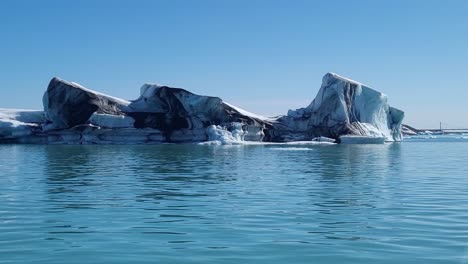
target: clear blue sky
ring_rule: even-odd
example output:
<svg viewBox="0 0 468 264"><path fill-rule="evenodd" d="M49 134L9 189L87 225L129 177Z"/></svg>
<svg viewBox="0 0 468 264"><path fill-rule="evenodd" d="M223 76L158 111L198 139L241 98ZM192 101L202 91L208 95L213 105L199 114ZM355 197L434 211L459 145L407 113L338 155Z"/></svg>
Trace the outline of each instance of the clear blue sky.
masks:
<svg viewBox="0 0 468 264"><path fill-rule="evenodd" d="M218 96L229 102L256 113L268 115L285 114L289 108L306 107L315 96L325 73L331 71L365 83L387 94L392 105L406 111L406 123L421 127L438 127L439 121L450 127L468 127L468 1L393 0L313 1L235 0L99 1L42 1L2 0L0 4L0 108L42 108L41 98L50 79L55 76L80 83L92 89L127 99L137 98L142 83L151 82L185 88L195 93Z"/></svg>

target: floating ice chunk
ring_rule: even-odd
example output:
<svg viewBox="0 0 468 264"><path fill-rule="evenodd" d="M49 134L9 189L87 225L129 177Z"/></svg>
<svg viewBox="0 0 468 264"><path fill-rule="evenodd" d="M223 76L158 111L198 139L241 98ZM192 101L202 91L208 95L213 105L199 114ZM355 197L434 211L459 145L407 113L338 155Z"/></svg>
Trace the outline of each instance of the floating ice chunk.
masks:
<svg viewBox="0 0 468 264"><path fill-rule="evenodd" d="M129 101L117 98L87 89L78 84L65 81L58 78L53 78L50 82L46 92L44 93L43 100L44 109L46 113L46 117L56 129L67 129L79 125L86 124L91 117L93 113L97 112L102 113L119 115L128 110Z"/></svg>
<svg viewBox="0 0 468 264"><path fill-rule="evenodd" d="M10 120L14 120L25 123L44 123L46 122L45 115L44 111L35 110L13 109L4 109L0 108L0 119L6 120L6 119Z"/></svg>
<svg viewBox="0 0 468 264"><path fill-rule="evenodd" d="M242 130L242 123L233 123L231 129L229 130L225 127L212 125L207 128L208 139L211 144L220 145L224 145L241 144L244 142L244 138L246 134L246 132Z"/></svg>
<svg viewBox="0 0 468 264"><path fill-rule="evenodd" d="M43 140L49 136L57 142L100 143L126 141L140 143L170 142L175 143L197 142L210 140L216 144L253 144L252 140L264 145L264 141L278 142L305 141L309 144L332 144L340 135L355 135L360 137L349 138L343 137L342 142L359 142L380 141L380 137L390 141L401 141L401 122L404 116L404 112L389 106L385 95L365 85L329 72L324 76L322 86L313 102L307 107L289 111L287 116L269 118L255 114L225 102L221 98L197 95L183 89L153 84L146 84L141 87L141 95L137 100L129 101L113 97L90 90L76 83L72 83L56 78L52 79L43 98L45 113L41 111L9 110L0 110L1 134L0 139L9 138L3 142L14 142L14 138L23 140L25 135L32 133L31 138ZM147 128L157 132L144 134L135 134ZM69 135L55 134L65 130L71 131ZM125 129L132 129L128 134ZM215 124L219 126L209 126Z"/></svg>
<svg viewBox="0 0 468 264"><path fill-rule="evenodd" d="M404 112L395 108L389 106L386 95L358 82L345 78L333 73L329 73L324 76L322 85L316 97L308 107L295 110L289 110L287 115L279 119L279 123L287 128L282 130L278 125L279 130L285 134L283 137L287 138L291 132L311 134L334 137L344 134L379 137L385 136L387 141L401 141L401 123L404 117Z"/></svg>
<svg viewBox="0 0 468 264"><path fill-rule="evenodd" d="M0 109L0 139L9 139L18 138L31 135L33 127L37 126L37 124L45 122L45 117L43 111L28 110L10 109Z"/></svg>
<svg viewBox="0 0 468 264"><path fill-rule="evenodd" d="M0 140L5 139L10 139L17 138L30 135L32 134L32 130L30 126L25 123L13 120L3 119L0 118Z"/></svg>

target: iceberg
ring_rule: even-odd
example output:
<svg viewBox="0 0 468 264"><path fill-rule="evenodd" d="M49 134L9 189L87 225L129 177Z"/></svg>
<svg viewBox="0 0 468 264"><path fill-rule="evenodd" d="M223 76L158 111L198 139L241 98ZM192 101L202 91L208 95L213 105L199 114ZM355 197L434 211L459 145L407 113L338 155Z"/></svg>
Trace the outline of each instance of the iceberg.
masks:
<svg viewBox="0 0 468 264"><path fill-rule="evenodd" d="M341 135L351 135L371 137L384 137L386 141L401 141L401 123L404 117L404 112L395 108L389 106L387 96L363 84L333 73L327 73L323 78L322 85L316 97L309 106L295 110L289 110L287 115L279 118L278 137L282 140L296 140L299 138L306 140L316 137L323 136L339 140Z"/></svg>
<svg viewBox="0 0 468 264"><path fill-rule="evenodd" d="M401 132L403 136L414 136L419 134L420 132L419 130L412 127L408 125L404 124L402 124L401 127Z"/></svg>
<svg viewBox="0 0 468 264"><path fill-rule="evenodd" d="M129 102L125 100L120 99L90 90L77 83L70 82L57 78L53 78L50 82L46 92L43 97L44 110L47 120L51 122L50 129L64 129L83 124L87 122L94 113L118 115L123 114L123 111L127 109Z"/></svg>
<svg viewBox="0 0 468 264"><path fill-rule="evenodd" d="M44 111L31 110L9 109L0 109L0 142L2 140L6 142L15 141L15 139L24 137L32 135L34 131L39 131L40 129L39 124L46 122L45 115Z"/></svg>
<svg viewBox="0 0 468 264"><path fill-rule="evenodd" d="M401 125L405 112L389 106L387 96L365 85L333 73L327 73L323 79L322 85L316 97L307 107L289 111L286 115L273 118L255 114L226 102L218 97L198 95L181 88L176 88L155 84L144 84L140 89L140 97L134 100L125 100L91 90L77 83L55 78L51 80L43 97L44 111L4 109L0 109L0 143L80 144L148 144L209 142L209 144L238 144L244 142L312 142L335 143L360 142L401 141Z"/></svg>
<svg viewBox="0 0 468 264"><path fill-rule="evenodd" d="M223 145L242 144L244 141L245 135L248 133L242 129L242 123L234 123L230 130L225 127L212 125L207 129L208 135L208 142L206 143L217 145Z"/></svg>

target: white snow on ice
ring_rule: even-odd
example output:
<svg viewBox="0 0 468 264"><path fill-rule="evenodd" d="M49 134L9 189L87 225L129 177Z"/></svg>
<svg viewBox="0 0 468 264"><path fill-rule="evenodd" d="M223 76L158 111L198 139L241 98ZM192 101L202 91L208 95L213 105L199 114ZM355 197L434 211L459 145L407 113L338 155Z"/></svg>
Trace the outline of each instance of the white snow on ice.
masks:
<svg viewBox="0 0 468 264"><path fill-rule="evenodd" d="M130 101L112 96L99 92L89 89L78 83L74 82L70 82L72 85L77 86L82 89L86 91L91 93L109 98L123 105L128 106L130 103ZM64 80L63 80L61 81L68 82Z"/></svg>
<svg viewBox="0 0 468 264"><path fill-rule="evenodd" d="M272 120L272 118L270 118L263 116L252 113L241 108L237 107L233 105L223 101L223 103L229 106L237 111L242 114L248 116L258 119L266 121Z"/></svg>

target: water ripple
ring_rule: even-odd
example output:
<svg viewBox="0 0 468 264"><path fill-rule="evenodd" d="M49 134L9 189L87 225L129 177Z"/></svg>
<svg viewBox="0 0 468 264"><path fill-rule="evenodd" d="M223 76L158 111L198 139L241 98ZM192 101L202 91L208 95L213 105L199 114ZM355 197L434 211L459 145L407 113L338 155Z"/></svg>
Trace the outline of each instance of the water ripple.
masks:
<svg viewBox="0 0 468 264"><path fill-rule="evenodd" d="M404 143L369 146L317 145L296 147L259 145L233 146L166 145L158 146L32 146L0 145L0 263L153 263L156 258L159 263L323 263L397 263L408 262L435 263L468 263L468 178L466 172L468 165L468 141L431 139L429 143L415 139Z"/></svg>

